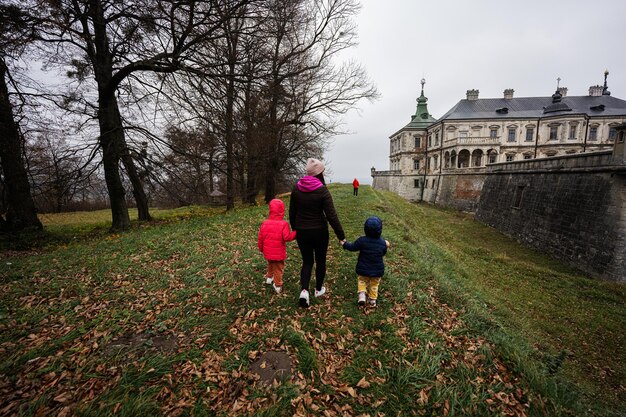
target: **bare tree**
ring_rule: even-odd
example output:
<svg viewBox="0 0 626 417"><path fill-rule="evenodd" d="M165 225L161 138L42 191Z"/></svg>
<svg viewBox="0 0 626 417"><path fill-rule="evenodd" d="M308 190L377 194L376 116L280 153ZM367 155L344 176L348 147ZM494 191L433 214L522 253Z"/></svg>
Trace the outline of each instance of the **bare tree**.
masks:
<svg viewBox="0 0 626 417"><path fill-rule="evenodd" d="M6 219L0 218L0 228L12 231L32 228L37 229L43 229L42 225L37 216L35 206L32 197L23 155L23 140L18 123L15 119L14 105L11 101L9 85L13 85L13 92L19 90L17 84L12 81L7 61L19 58L24 50L24 46L33 40L35 36L31 20L16 7L1 5L0 10L0 155L0 163L6 195Z"/></svg>
<svg viewBox="0 0 626 417"><path fill-rule="evenodd" d="M215 175L217 168L221 163L221 155L216 143L215 136L205 129L184 130L177 127L170 127L165 135L170 148L166 155L159 162L159 170L153 177L160 187L160 201L174 201L176 205L203 204L210 202L215 183Z"/></svg>
<svg viewBox="0 0 626 417"><path fill-rule="evenodd" d="M340 52L355 45L356 31L352 19L360 9L356 0L269 0L269 17L266 21L266 31L270 60L267 87L268 107L266 147L267 151L265 175L265 201L269 202L276 195L276 179L290 157L285 153L303 146L295 143L288 143L288 138L297 138L289 133L294 131L293 127L310 123L313 131L301 136L307 140L313 137L319 137L319 132L333 133L337 114L344 113L355 105L361 98L374 99L378 92L367 80L365 72L357 64L349 62L336 71L332 60L337 58Z"/></svg>
<svg viewBox="0 0 626 417"><path fill-rule="evenodd" d="M279 183L289 178L307 156L322 156L327 137L339 132L338 118L364 98L373 99L378 95L362 68L352 61L335 67L334 60L341 51L355 44L355 31L351 19L359 8L354 0L266 0L257 2L236 17L225 22L222 37L202 46L210 58L198 65L204 75L217 70L212 76L199 77L194 73L184 80L175 77L171 86L178 104L186 109L181 118L194 119L213 126L220 133L226 160L225 180L230 208L237 182L244 201L254 204L259 190L264 187L266 202L274 197Z"/></svg>
<svg viewBox="0 0 626 417"><path fill-rule="evenodd" d="M248 1L242 0L207 0L203 1L151 0L146 2L95 0L61 0L49 3L44 13L48 21L43 31L45 43L61 48L65 54L58 54L59 64L74 65L75 69L86 77L91 76L97 88L97 116L100 132L99 139L105 176L111 204L113 222L112 229L125 229L130 225L119 163L122 159L133 186L133 190L140 212L148 215L147 202L140 179L137 175L127 146L116 92L131 74L143 71L158 73L171 73L183 69L197 59L198 45L213 37L224 21ZM218 4L221 12L217 13Z"/></svg>
<svg viewBox="0 0 626 417"><path fill-rule="evenodd" d="M76 200L80 195L83 205L86 196L91 194L92 176L96 175L97 165L91 163L91 158L84 154L84 149L78 149L68 144L61 132L57 132L50 129L46 129L37 134L26 143L26 153L34 198L40 211L59 212L73 209L79 204Z"/></svg>

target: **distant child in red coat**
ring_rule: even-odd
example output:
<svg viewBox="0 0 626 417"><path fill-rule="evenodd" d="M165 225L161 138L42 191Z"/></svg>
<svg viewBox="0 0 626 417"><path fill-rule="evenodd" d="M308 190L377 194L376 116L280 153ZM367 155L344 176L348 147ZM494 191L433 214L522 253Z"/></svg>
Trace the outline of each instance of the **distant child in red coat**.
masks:
<svg viewBox="0 0 626 417"><path fill-rule="evenodd" d="M262 224L258 236L258 248L263 254L268 263L265 278L268 285L272 284L276 293L280 293L282 288L283 282L282 280L286 256L286 242L295 240L296 235L296 231L291 231L288 222L284 220L285 207L283 201L276 199L272 199L269 204L269 216Z"/></svg>
<svg viewBox="0 0 626 417"><path fill-rule="evenodd" d="M359 182L356 178L353 181L353 194L354 196L358 196Z"/></svg>

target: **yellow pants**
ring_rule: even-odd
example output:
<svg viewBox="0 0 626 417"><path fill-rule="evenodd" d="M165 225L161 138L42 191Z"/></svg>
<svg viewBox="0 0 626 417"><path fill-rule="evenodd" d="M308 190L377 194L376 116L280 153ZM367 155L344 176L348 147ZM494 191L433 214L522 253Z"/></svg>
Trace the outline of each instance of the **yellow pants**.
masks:
<svg viewBox="0 0 626 417"><path fill-rule="evenodd" d="M372 300L376 300L378 296L378 290L381 278L379 277L370 277L358 276L358 292L367 292L367 296Z"/></svg>

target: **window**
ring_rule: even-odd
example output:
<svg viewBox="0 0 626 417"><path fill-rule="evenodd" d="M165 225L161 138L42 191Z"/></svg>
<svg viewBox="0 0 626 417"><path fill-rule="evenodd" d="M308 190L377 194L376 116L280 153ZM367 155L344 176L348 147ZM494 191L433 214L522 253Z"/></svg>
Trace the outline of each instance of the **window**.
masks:
<svg viewBox="0 0 626 417"><path fill-rule="evenodd" d="M420 137L416 137L414 138L415 144L415 148L420 148L421 146L421 139Z"/></svg>
<svg viewBox="0 0 626 417"><path fill-rule="evenodd" d="M414 188L419 188L420 186L420 180L418 179L414 179Z"/></svg>
<svg viewBox="0 0 626 417"><path fill-rule="evenodd" d="M513 201L513 208L520 208L525 187L524 185L521 185L516 188Z"/></svg>
<svg viewBox="0 0 626 417"><path fill-rule="evenodd" d="M433 179L432 182L431 188L434 189L435 185L435 181L437 180Z"/></svg>
<svg viewBox="0 0 626 417"><path fill-rule="evenodd" d="M489 163L496 163L497 159L497 155L496 153L492 153L490 154L489 155Z"/></svg>
<svg viewBox="0 0 626 417"><path fill-rule="evenodd" d="M595 126L591 127L590 127L588 140L591 141L595 141L597 140L597 136L598 128Z"/></svg>
<svg viewBox="0 0 626 417"><path fill-rule="evenodd" d="M435 135L435 146L439 145L439 133L438 131Z"/></svg>
<svg viewBox="0 0 626 417"><path fill-rule="evenodd" d="M526 131L526 136L525 140L528 142L532 142L534 138L534 128L527 128Z"/></svg>
<svg viewBox="0 0 626 417"><path fill-rule="evenodd" d="M615 140L617 136L617 132L615 127L610 127L609 132L609 141L613 141Z"/></svg>
<svg viewBox="0 0 626 417"><path fill-rule="evenodd" d="M549 140L557 140L558 127L556 126L552 126L550 127L549 136Z"/></svg>
<svg viewBox="0 0 626 417"><path fill-rule="evenodd" d="M513 161L514 159L514 154L507 154L506 157L506 161L509 162Z"/></svg>
<svg viewBox="0 0 626 417"><path fill-rule="evenodd" d="M431 147L432 145L432 135L429 135L428 138L428 147Z"/></svg>
<svg viewBox="0 0 626 417"><path fill-rule="evenodd" d="M571 125L570 124L569 135L568 139L573 140L577 139L576 138L576 134L577 126L575 125Z"/></svg>
<svg viewBox="0 0 626 417"><path fill-rule="evenodd" d="M524 154L524 158L525 160L532 159L532 154Z"/></svg>
<svg viewBox="0 0 626 417"><path fill-rule="evenodd" d="M467 138L468 136L468 132L466 131L462 132L460 132L459 135L460 138Z"/></svg>
<svg viewBox="0 0 626 417"><path fill-rule="evenodd" d="M493 128L491 128L490 131L490 138L497 138L497 129Z"/></svg>
<svg viewBox="0 0 626 417"><path fill-rule="evenodd" d="M516 129L514 128L508 128L508 134L507 141L510 142L515 142L516 138Z"/></svg>
<svg viewBox="0 0 626 417"><path fill-rule="evenodd" d="M425 188L429 188L428 187L429 180L427 178L425 181Z"/></svg>
<svg viewBox="0 0 626 417"><path fill-rule="evenodd" d="M416 159L414 159L413 162L413 169L415 170L419 170L420 168L420 160Z"/></svg>

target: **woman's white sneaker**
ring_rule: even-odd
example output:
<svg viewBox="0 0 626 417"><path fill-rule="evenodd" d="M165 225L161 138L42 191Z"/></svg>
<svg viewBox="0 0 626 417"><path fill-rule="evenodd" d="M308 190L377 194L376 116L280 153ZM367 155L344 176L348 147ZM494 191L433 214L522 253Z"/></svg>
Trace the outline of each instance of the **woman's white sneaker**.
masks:
<svg viewBox="0 0 626 417"><path fill-rule="evenodd" d="M326 289L323 285L319 291L316 288L315 293L315 298L323 296L326 292Z"/></svg>
<svg viewBox="0 0 626 417"><path fill-rule="evenodd" d="M299 305L304 308L308 308L309 306L309 292L305 289L301 291L299 299Z"/></svg>
<svg viewBox="0 0 626 417"><path fill-rule="evenodd" d="M273 283L273 278L271 277L265 277L265 283L268 285L272 285Z"/></svg>

